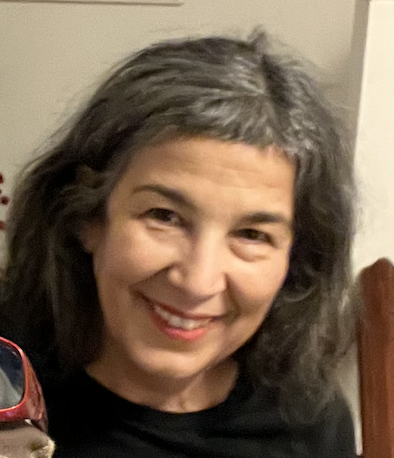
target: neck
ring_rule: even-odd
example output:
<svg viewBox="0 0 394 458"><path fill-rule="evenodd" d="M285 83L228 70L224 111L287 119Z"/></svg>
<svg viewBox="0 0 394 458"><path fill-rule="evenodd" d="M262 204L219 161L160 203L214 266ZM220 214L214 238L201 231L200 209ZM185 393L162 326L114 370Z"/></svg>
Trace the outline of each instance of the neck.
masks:
<svg viewBox="0 0 394 458"><path fill-rule="evenodd" d="M192 377L179 379L147 373L131 364L122 364L114 368L114 363L106 364L105 358L99 358L96 362L92 363L87 369L88 374L108 389L121 397L137 404L148 406L157 410L175 413L195 412L213 407L224 401L228 396L236 381L238 371L236 363L231 359L225 360L214 367Z"/></svg>

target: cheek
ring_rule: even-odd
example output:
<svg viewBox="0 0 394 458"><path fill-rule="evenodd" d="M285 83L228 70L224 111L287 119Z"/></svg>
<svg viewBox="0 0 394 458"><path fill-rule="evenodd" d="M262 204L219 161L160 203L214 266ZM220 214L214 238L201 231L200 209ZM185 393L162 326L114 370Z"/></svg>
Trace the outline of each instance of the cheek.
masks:
<svg viewBox="0 0 394 458"><path fill-rule="evenodd" d="M267 268L257 270L246 275L241 280L241 287L236 289L236 294L234 298L236 308L235 313L234 326L231 333L232 335L229 342L229 348L235 351L254 335L260 327L269 311L274 300L281 288L287 275L288 262L281 262L272 267L271 263Z"/></svg>
<svg viewBox="0 0 394 458"><path fill-rule="evenodd" d="M282 256L272 262L265 260L259 265L251 265L249 269L245 270L239 280L239 290L245 301L250 304L252 311L257 314L262 314L265 309L270 306L272 302L280 290L286 278L288 270L288 257Z"/></svg>
<svg viewBox="0 0 394 458"><path fill-rule="evenodd" d="M269 311L273 302L281 288L287 275L288 265L287 260L282 259L275 263L267 262L261 265L260 268L250 268L248 272L243 272L243 275L239 277L238 287L234 291L235 318L232 336L232 346L237 349L256 333Z"/></svg>
<svg viewBox="0 0 394 458"><path fill-rule="evenodd" d="M234 319L233 325L228 328L228 332L223 340L225 343L224 350L227 356L231 355L244 345L258 330L263 322L270 308L270 303L263 304L261 303L249 309L248 313L244 313Z"/></svg>
<svg viewBox="0 0 394 458"><path fill-rule="evenodd" d="M95 254L95 265L98 271L115 279L131 284L141 281L154 274L168 265L174 256L174 250L173 246L161 243L149 236L147 232L140 229L139 224L129 224L110 228L107 233L105 240Z"/></svg>

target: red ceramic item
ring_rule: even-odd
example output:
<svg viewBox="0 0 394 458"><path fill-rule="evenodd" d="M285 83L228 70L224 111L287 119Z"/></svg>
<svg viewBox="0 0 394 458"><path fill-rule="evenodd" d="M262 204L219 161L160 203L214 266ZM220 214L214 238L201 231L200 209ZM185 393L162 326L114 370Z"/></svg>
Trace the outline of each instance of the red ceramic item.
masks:
<svg viewBox="0 0 394 458"><path fill-rule="evenodd" d="M14 343L0 336L0 345L6 350L13 352L13 354L20 358L23 366L24 384L25 389L21 400L17 405L4 409L0 409L0 422L11 422L15 421L30 420L36 426L44 432L47 432L47 415L43 396L41 388L31 364L24 352Z"/></svg>

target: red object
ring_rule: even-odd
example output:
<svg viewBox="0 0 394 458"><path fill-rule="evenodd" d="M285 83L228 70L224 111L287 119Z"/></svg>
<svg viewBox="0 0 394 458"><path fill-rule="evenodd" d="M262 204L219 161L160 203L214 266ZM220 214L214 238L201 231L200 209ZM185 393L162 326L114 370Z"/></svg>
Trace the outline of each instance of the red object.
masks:
<svg viewBox="0 0 394 458"><path fill-rule="evenodd" d="M3 175L0 173L0 183L1 185L4 181Z"/></svg>
<svg viewBox="0 0 394 458"><path fill-rule="evenodd" d="M0 221L0 230L5 230L5 222L4 221Z"/></svg>
<svg viewBox="0 0 394 458"><path fill-rule="evenodd" d="M24 352L14 343L0 336L0 351L11 353L13 358L19 362L23 370L24 388L21 398L17 404L10 407L0 408L0 422L9 422L25 420L29 420L37 427L46 433L47 431L47 417L44 399L41 388L31 364ZM1 368L2 361L0 358L0 368L2 372L8 374L10 371L10 366ZM15 383L18 377L10 377L10 384Z"/></svg>
<svg viewBox="0 0 394 458"><path fill-rule="evenodd" d="M6 196L2 196L0 199L1 204L6 205L8 204L10 199L8 199L10 198Z"/></svg>

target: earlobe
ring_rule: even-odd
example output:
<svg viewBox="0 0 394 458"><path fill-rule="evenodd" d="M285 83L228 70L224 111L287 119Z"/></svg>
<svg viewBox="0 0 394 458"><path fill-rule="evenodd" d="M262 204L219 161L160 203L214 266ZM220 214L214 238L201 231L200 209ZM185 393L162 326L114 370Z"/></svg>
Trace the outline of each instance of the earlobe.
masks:
<svg viewBox="0 0 394 458"><path fill-rule="evenodd" d="M102 224L95 222L84 222L79 232L79 239L81 244L84 251L90 254L94 254L95 251L100 242L102 234Z"/></svg>

